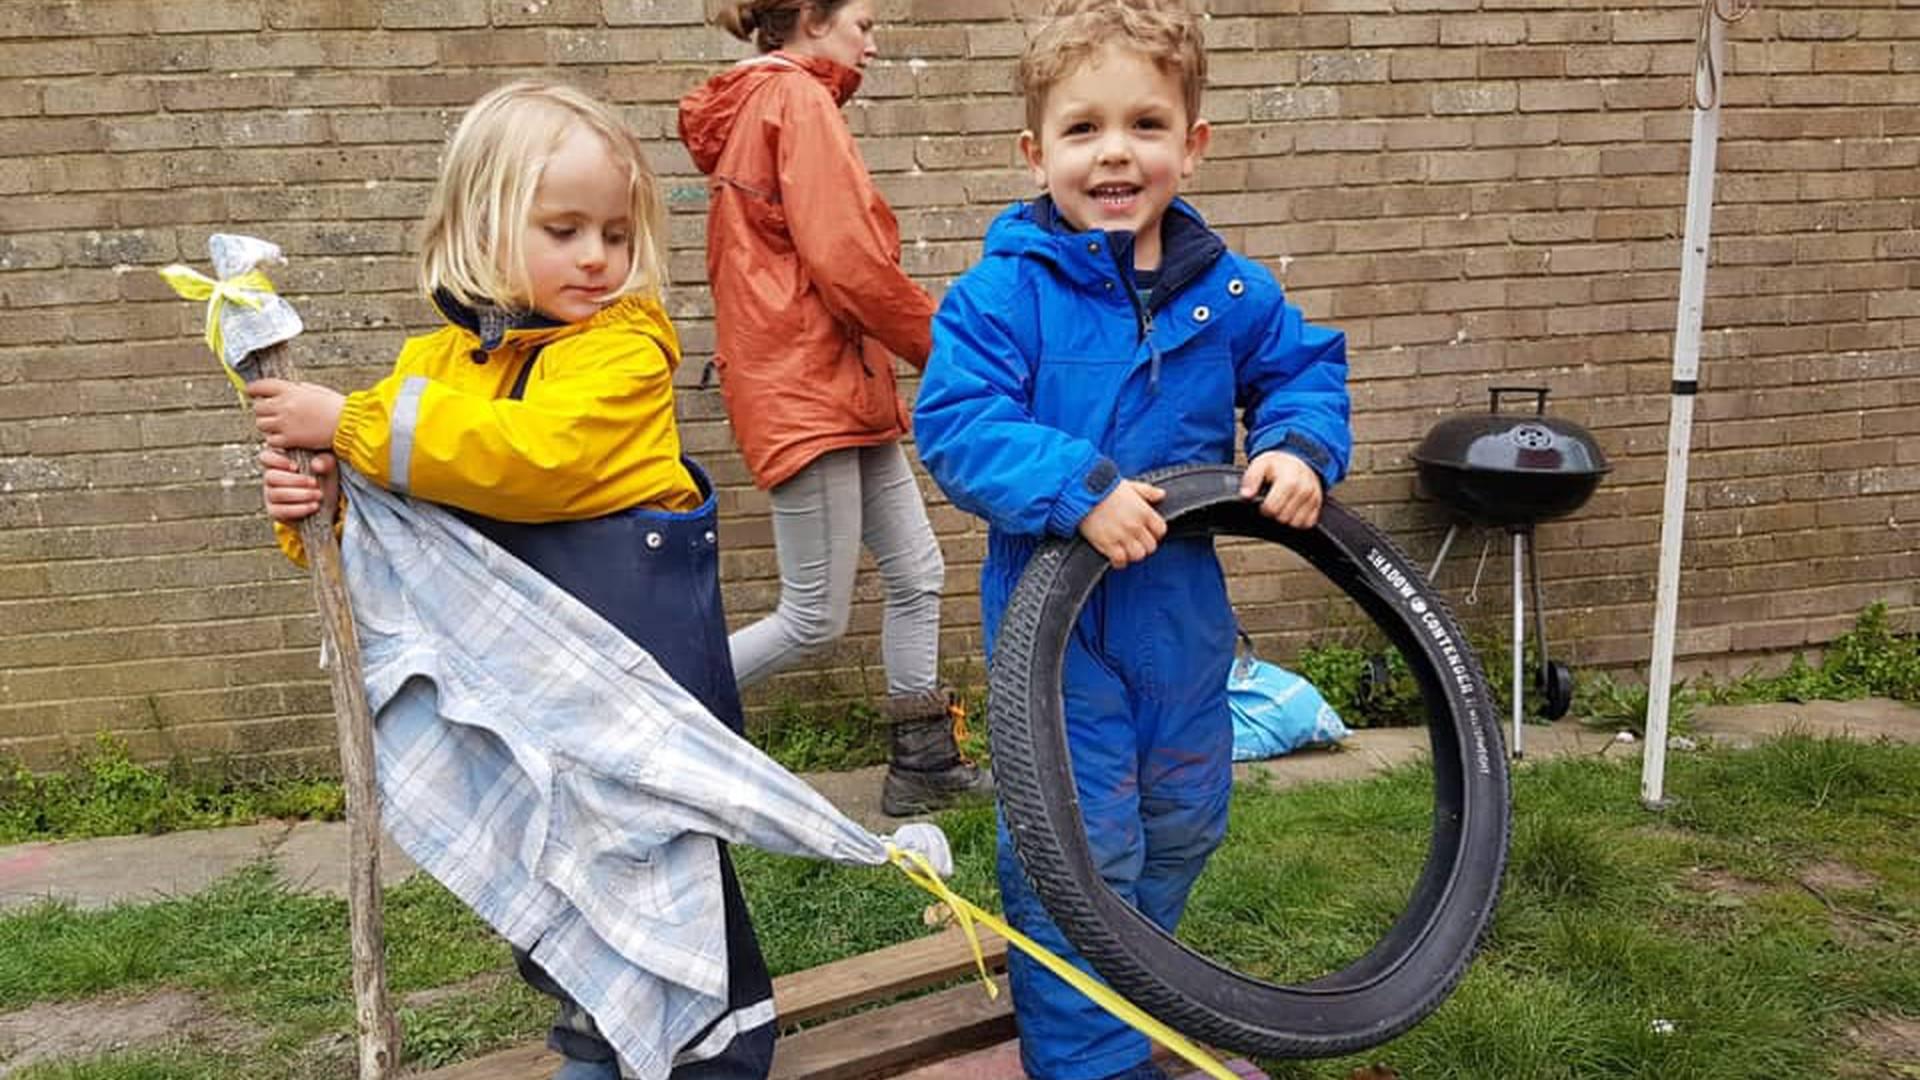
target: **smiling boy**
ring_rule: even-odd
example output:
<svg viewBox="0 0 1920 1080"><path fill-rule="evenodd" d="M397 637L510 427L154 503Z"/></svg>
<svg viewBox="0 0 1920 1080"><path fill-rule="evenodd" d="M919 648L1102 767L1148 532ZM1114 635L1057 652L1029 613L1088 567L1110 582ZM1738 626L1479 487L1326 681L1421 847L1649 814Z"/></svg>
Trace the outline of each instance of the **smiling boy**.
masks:
<svg viewBox="0 0 1920 1080"><path fill-rule="evenodd" d="M949 289L934 323L934 346L914 415L922 461L955 504L990 523L980 595L989 643L1027 560L1045 537L1081 535L1114 567L1086 601L1067 649L1062 688L1076 790L1094 859L1113 890L1171 932L1208 857L1224 837L1231 780L1231 728L1224 690L1236 631L1222 573L1208 536L1171 536L1155 508L1161 489L1133 478L1161 466L1234 461L1237 412L1246 429L1247 463L1240 490L1271 518L1301 529L1316 524L1324 491L1343 477L1350 452L1344 335L1306 322L1264 267L1231 251L1177 193L1205 153L1211 130L1199 114L1206 62L1198 23L1178 0L1062 0L1052 5L1019 64L1028 122L1019 151L1044 195L1004 211L988 230L983 260ZM1160 1077L1146 1041L1022 955L1008 960L1025 1070L1038 1080ZM1001 822L998 873L1011 924L1083 967L1024 878Z"/></svg>

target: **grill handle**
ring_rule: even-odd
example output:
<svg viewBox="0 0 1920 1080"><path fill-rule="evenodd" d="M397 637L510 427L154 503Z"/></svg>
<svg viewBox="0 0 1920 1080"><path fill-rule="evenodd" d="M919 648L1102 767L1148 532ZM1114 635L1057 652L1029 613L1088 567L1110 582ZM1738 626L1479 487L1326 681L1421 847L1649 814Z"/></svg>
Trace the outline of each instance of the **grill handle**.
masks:
<svg viewBox="0 0 1920 1080"><path fill-rule="evenodd" d="M1490 402L1490 411L1496 414L1500 412L1500 403L1502 395L1534 395L1536 415L1544 415L1545 404L1550 391L1548 387L1540 386L1530 387L1498 386L1489 388Z"/></svg>

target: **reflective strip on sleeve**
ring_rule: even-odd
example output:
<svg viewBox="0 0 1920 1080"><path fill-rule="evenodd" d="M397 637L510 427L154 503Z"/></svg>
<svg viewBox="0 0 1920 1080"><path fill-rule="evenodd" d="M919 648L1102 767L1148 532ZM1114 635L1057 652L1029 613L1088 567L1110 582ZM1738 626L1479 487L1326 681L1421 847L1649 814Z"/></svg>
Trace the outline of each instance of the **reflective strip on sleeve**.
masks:
<svg viewBox="0 0 1920 1080"><path fill-rule="evenodd" d="M410 493L410 466L415 432L422 399L429 382L425 376L412 376L405 380L393 406L390 431L389 489L402 494Z"/></svg>

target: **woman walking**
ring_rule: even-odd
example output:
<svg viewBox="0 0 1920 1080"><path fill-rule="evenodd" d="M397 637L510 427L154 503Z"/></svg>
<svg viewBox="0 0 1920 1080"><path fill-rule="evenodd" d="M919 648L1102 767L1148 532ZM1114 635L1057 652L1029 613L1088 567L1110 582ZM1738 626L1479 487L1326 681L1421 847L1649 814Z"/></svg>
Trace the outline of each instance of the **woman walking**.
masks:
<svg viewBox="0 0 1920 1080"><path fill-rule="evenodd" d="M934 303L901 269L898 223L871 181L840 109L854 93L875 50L871 0L730 0L712 10L712 22L760 50L687 96L680 104L680 134L698 168L709 175L708 268L718 325L715 362L733 430L756 484L769 492L782 591L774 614L730 635L730 651L738 684L746 689L845 633L860 547L871 550L884 584L883 660L889 687L884 712L893 727L882 809L894 816L927 812L968 793L990 791L990 780L959 755L938 673L939 618L945 567L901 441L909 416L897 393L892 356L925 366Z"/></svg>

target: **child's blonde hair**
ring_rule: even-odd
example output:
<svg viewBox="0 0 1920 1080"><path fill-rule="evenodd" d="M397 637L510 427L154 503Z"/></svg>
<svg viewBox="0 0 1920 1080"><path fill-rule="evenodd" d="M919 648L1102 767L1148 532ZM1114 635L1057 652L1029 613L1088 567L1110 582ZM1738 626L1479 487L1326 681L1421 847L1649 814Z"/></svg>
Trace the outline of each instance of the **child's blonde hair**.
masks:
<svg viewBox="0 0 1920 1080"><path fill-rule="evenodd" d="M1183 0L1053 0L1045 8L1042 21L1032 35L1018 65L1018 84L1024 96L1029 131L1040 132L1047 92L1108 46L1117 45L1137 52L1180 81L1189 124L1198 118L1206 76L1206 53L1199 21Z"/></svg>
<svg viewBox="0 0 1920 1080"><path fill-rule="evenodd" d="M791 41L800 29L803 16L818 22L829 19L849 0L707 0L708 21L740 40L750 42L762 53L779 49Z"/></svg>
<svg viewBox="0 0 1920 1080"><path fill-rule="evenodd" d="M612 293L660 295L666 284L665 209L659 186L637 138L609 107L571 86L528 79L502 86L482 96L466 113L450 141L423 230L420 282L429 294L444 288L462 302L525 310L532 299L522 244L528 218L548 160L581 126L603 138L613 159L627 169L633 230L632 262L627 279Z"/></svg>

